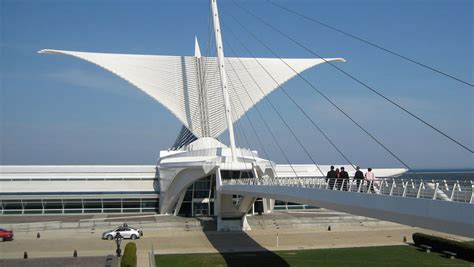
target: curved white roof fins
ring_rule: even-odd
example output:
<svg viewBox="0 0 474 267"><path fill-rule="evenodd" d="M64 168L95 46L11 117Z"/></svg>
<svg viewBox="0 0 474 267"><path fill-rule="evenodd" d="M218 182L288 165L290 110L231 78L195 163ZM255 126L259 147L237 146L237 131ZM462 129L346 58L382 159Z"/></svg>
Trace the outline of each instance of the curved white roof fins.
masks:
<svg viewBox="0 0 474 267"><path fill-rule="evenodd" d="M217 63L217 59L212 57L179 56L118 54L69 51L45 49L38 52L48 54L61 54L73 56L93 63L113 73L129 82L156 100L168 109L197 137L217 137L227 129L225 116L222 91ZM258 62L254 58L238 58L226 57L227 73L229 84L229 91L234 123L255 104L279 86L266 72L270 73L281 85L296 75L294 71L278 58L257 58ZM327 61L338 62L345 62L343 58L328 58L324 60L319 58L310 59L282 59L296 71L300 73L312 67ZM262 64L266 71L257 63Z"/></svg>

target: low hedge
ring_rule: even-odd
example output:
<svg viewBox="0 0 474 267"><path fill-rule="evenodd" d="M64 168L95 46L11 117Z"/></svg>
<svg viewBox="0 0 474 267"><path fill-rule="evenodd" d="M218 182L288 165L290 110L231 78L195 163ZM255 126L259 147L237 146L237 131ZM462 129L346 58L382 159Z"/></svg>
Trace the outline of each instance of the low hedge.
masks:
<svg viewBox="0 0 474 267"><path fill-rule="evenodd" d="M458 258L466 259L467 260L474 261L474 244L464 242L460 242L436 236L419 233L414 233L412 237L414 242L416 246L425 245L431 246L433 250L440 252L445 251L450 251L456 253Z"/></svg>
<svg viewBox="0 0 474 267"><path fill-rule="evenodd" d="M123 255L121 261L121 267L136 267L137 265L137 248L135 243L133 242L129 242L125 247Z"/></svg>

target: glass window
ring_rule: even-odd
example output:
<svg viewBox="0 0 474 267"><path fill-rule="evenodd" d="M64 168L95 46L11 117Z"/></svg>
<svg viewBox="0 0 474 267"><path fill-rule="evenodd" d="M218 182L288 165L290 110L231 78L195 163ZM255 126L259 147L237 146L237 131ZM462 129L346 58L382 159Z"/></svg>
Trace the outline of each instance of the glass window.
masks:
<svg viewBox="0 0 474 267"><path fill-rule="evenodd" d="M104 199L103 201L104 209L109 208L116 208L120 209L122 204L121 201L121 199Z"/></svg>
<svg viewBox="0 0 474 267"><path fill-rule="evenodd" d="M140 208L140 200L138 199L123 199L123 208Z"/></svg>
<svg viewBox="0 0 474 267"><path fill-rule="evenodd" d="M4 209L7 210L21 210L23 208L21 200L4 200L3 203Z"/></svg>
<svg viewBox="0 0 474 267"><path fill-rule="evenodd" d="M187 217L192 216L191 209L191 203L182 203L181 207L178 214L182 216L186 216Z"/></svg>
<svg viewBox="0 0 474 267"><path fill-rule="evenodd" d="M39 198L38 200L24 200L23 202L25 210L26 209L37 209L42 210L43 206L42 202Z"/></svg>
<svg viewBox="0 0 474 267"><path fill-rule="evenodd" d="M20 209L5 209L3 212L3 214L22 214L22 210Z"/></svg>
<svg viewBox="0 0 474 267"><path fill-rule="evenodd" d="M253 172L251 171L242 171L241 178L253 178Z"/></svg>
<svg viewBox="0 0 474 267"><path fill-rule="evenodd" d="M157 199L142 199L141 206L143 208L156 208L158 207L158 203Z"/></svg>
<svg viewBox="0 0 474 267"><path fill-rule="evenodd" d="M207 216L208 214L208 210L209 208L208 203L194 203L194 215L197 216Z"/></svg>
<svg viewBox="0 0 474 267"><path fill-rule="evenodd" d="M55 199L51 200L44 200L44 208L47 209L62 209L63 207L62 200L60 199Z"/></svg>
<svg viewBox="0 0 474 267"><path fill-rule="evenodd" d="M221 178L224 179L230 179L231 177L231 172L227 170L221 170Z"/></svg>
<svg viewBox="0 0 474 267"><path fill-rule="evenodd" d="M64 208L67 209L82 209L82 200L80 199L65 199L64 202Z"/></svg>
<svg viewBox="0 0 474 267"><path fill-rule="evenodd" d="M194 194L194 198L208 198L209 196L209 190L195 190Z"/></svg>
<svg viewBox="0 0 474 267"><path fill-rule="evenodd" d="M188 190L185 195L184 200L185 201L191 201L192 199L192 194L193 192L189 190Z"/></svg>
<svg viewBox="0 0 474 267"><path fill-rule="evenodd" d="M209 180L205 181L199 181L195 182L194 187L196 189L209 189L210 185Z"/></svg>
<svg viewBox="0 0 474 267"><path fill-rule="evenodd" d="M240 171L232 171L232 177L230 178L236 179L240 178Z"/></svg>
<svg viewBox="0 0 474 267"><path fill-rule="evenodd" d="M84 209L84 213L102 213L102 209Z"/></svg>
<svg viewBox="0 0 474 267"><path fill-rule="evenodd" d="M24 209L23 213L26 214L42 214L43 210L41 209Z"/></svg>
<svg viewBox="0 0 474 267"><path fill-rule="evenodd" d="M85 199L84 202L84 208L89 209L102 209L102 199Z"/></svg>

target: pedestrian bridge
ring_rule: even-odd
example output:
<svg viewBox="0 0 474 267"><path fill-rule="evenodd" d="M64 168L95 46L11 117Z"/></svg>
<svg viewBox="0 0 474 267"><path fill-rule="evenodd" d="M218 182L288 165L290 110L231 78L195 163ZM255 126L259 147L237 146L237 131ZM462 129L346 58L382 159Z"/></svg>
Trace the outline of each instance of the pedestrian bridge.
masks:
<svg viewBox="0 0 474 267"><path fill-rule="evenodd" d="M474 237L474 197L473 193L474 183L470 181L429 181L394 178L378 179L374 181L358 181L351 179L299 178L280 178L244 179L234 179L222 180L222 184L219 189L223 194L268 198L310 205L348 213L390 221L413 226L425 228L468 237Z"/></svg>

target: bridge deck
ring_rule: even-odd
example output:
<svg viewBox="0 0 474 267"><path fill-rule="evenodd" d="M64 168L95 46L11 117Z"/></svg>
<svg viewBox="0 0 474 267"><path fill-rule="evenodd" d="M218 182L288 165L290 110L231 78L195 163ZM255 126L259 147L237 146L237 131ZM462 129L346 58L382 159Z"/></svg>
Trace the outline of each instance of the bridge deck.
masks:
<svg viewBox="0 0 474 267"><path fill-rule="evenodd" d="M327 180L323 178L278 178L274 179L239 179L223 180L220 191L225 194L248 195L259 197L269 198L317 206L344 212L436 230L464 236L474 237L474 213L473 194L473 185L471 181L460 182L440 181L405 180L393 178L381 179L374 181L358 181L350 179L337 179Z"/></svg>

